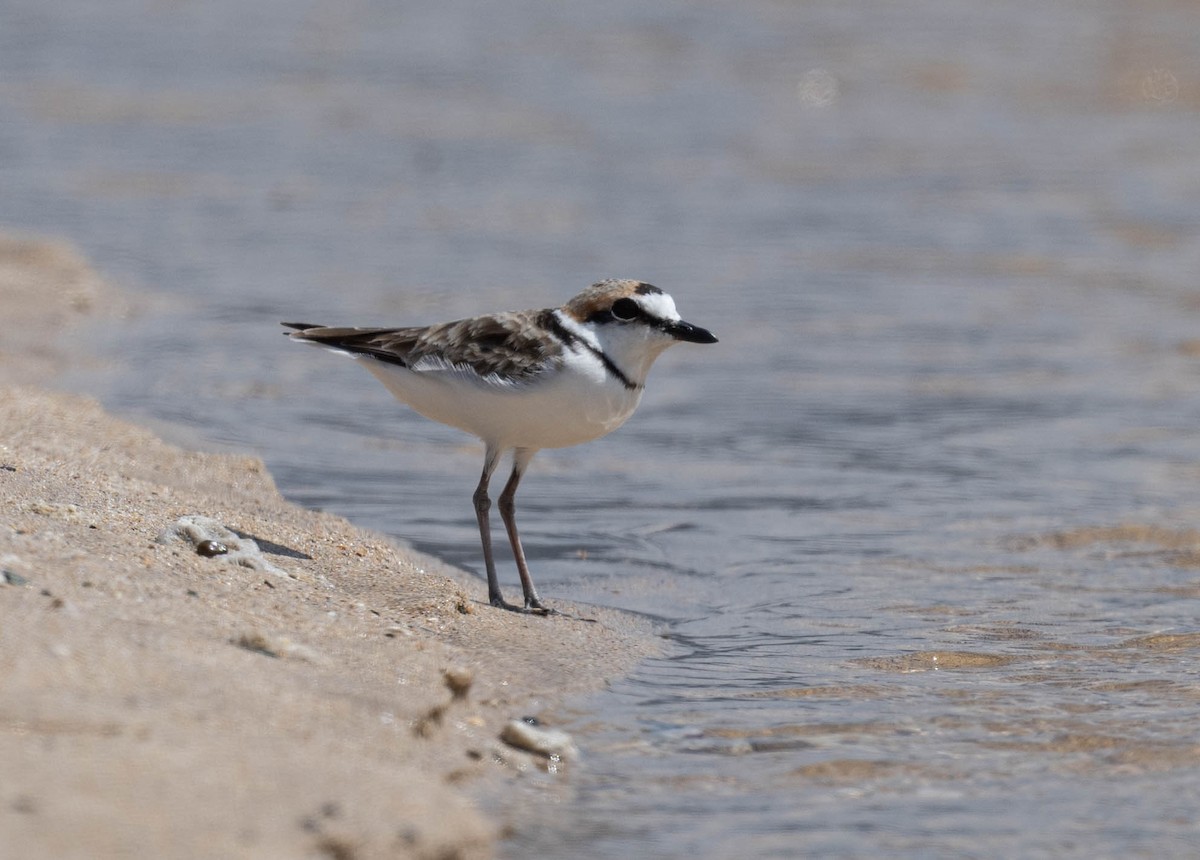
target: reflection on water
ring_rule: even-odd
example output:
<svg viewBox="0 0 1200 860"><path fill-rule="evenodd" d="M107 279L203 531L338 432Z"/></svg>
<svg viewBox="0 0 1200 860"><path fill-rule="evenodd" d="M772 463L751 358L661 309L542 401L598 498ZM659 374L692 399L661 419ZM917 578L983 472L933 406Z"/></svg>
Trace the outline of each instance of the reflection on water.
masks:
<svg viewBox="0 0 1200 860"><path fill-rule="evenodd" d="M1200 474L1196 195L1200 185L1200 10L1178 3L885 3L449 4L92 4L17 5L0 32L0 219L7 227L70 236L114 278L167 296L172 307L99 346L127 362L127 374L80 379L116 408L191 427L215 442L259 449L290 497L344 514L478 570L470 496L480 453L470 442L400 410L365 372L284 344L275 323L293 315L334 323L431 322L486 310L556 304L602 276L640 277L673 292L685 317L721 335L711 351L671 350L655 368L641 412L616 435L584 448L541 454L522 488L523 535L543 594L617 605L659 617L672 650L607 691L559 715L586 747L584 764L555 785L492 801L502 814L528 804L554 814L521 815L505 855L588 856L1183 855L1191 846L1197 788L1200 630Z"/></svg>

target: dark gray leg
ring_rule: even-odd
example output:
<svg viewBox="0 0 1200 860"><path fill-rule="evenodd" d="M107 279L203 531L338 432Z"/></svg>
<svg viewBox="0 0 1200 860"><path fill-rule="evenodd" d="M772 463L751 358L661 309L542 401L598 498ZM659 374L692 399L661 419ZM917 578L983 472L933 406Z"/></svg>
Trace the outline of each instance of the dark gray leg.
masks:
<svg viewBox="0 0 1200 860"><path fill-rule="evenodd" d="M545 612L549 611L540 601L531 577L523 550L515 519L515 494L523 473L538 449L518 448L514 453L512 473L498 499L498 506L507 531L522 585L526 611Z"/></svg>
<svg viewBox="0 0 1200 860"><path fill-rule="evenodd" d="M491 503L488 493L489 481L500 459L501 451L489 446L486 451L482 474L478 485L473 495L473 500L479 528L488 583L489 602L494 606L506 608L513 608L504 601L498 582L491 542L489 512Z"/></svg>

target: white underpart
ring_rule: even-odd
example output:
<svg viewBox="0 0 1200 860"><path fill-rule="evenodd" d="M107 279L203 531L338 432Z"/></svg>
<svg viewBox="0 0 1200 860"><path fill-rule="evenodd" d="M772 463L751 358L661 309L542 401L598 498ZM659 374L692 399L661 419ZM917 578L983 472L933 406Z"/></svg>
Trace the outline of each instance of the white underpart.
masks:
<svg viewBox="0 0 1200 860"><path fill-rule="evenodd" d="M633 412L640 400L641 390L630 391L614 379L606 379L595 372L597 368L608 375L593 356L570 353L561 370L521 385L496 386L466 381L463 371L416 371L362 357L363 364L399 399L424 416L471 433L490 445L502 449L518 447L551 448L572 446L603 436L620 426Z"/></svg>
<svg viewBox="0 0 1200 860"><path fill-rule="evenodd" d="M633 413L641 399L642 385L655 358L676 341L669 335L641 322L596 324L580 324L559 311L558 316L562 326L594 349L602 350L636 387L631 389L609 371L597 355L581 342L567 346L562 366L524 382L511 382L494 374L482 378L467 367L426 357L410 368L353 355L397 397L424 417L464 430L496 449L568 447L595 439L620 427ZM647 312L660 319L679 320L673 300L665 295L654 294L635 297Z"/></svg>
<svg viewBox="0 0 1200 860"><path fill-rule="evenodd" d="M364 357L359 359L397 398L427 418L456 427L481 438L488 445L502 450L512 448L559 448L584 443L613 431L627 420L640 402L641 389L630 390L605 369L599 358L579 343L567 351L561 368L515 385L477 376L466 368L423 362L414 370ZM571 325L571 330L578 333L579 326Z"/></svg>

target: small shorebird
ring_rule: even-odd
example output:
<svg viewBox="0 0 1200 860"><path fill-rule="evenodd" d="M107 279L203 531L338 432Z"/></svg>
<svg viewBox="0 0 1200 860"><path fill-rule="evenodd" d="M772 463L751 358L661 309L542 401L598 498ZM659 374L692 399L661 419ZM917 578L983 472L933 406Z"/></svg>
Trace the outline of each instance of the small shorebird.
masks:
<svg viewBox="0 0 1200 860"><path fill-rule="evenodd" d="M425 417L473 433L485 443L484 469L473 498L481 539L491 605L507 609L544 614L550 611L540 601L529 572L514 517L514 497L523 473L538 450L575 445L598 438L620 427L637 409L651 365L663 351L677 342L714 343L718 339L708 331L681 320L672 297L656 287L639 281L610 279L592 285L560 308L491 314L425 327L385 328L338 328L286 322L291 339L327 347L356 358L400 400ZM503 454L513 450L512 472L497 501L524 591L523 608L505 602L499 586L491 545L488 484Z"/></svg>

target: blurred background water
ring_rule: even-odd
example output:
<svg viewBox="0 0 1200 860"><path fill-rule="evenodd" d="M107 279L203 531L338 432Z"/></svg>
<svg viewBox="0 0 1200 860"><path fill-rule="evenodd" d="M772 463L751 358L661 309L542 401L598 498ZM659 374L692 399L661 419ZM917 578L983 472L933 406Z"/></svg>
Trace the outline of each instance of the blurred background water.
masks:
<svg viewBox="0 0 1200 860"><path fill-rule="evenodd" d="M660 618L671 650L609 690L556 715L586 746L585 763L562 779L492 803L537 809L503 847L506 856L1187 856L1195 850L1200 758L1200 554L1197 416L1200 403L1200 6L1175 0L1102 0L1092 3L870 2L458 2L0 1L0 228L73 239L111 280L145 293L149 307L131 326L93 335L108 367L73 379L113 408L204 443L261 453L287 496L389 533L478 573L481 566L470 499L480 460L476 444L401 409L365 372L279 338L278 320L411 325L502 309L557 305L602 276L645 279L673 293L685 318L717 331L720 346L674 348L657 365L641 410L619 433L586 447L540 454L521 490L522 531L542 594L616 606Z"/></svg>

